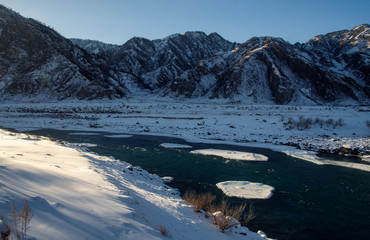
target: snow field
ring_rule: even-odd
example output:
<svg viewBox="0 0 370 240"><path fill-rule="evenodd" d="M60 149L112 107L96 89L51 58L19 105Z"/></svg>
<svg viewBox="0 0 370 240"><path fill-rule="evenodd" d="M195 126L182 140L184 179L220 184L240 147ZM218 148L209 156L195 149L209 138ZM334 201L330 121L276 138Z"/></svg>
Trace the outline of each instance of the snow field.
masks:
<svg viewBox="0 0 370 240"><path fill-rule="evenodd" d="M247 228L239 226L225 234L221 233L212 223L212 219L207 219L194 212L180 197L177 191L165 185L159 176L150 174L139 167L134 167L127 163L110 158L100 156L69 143L52 141L44 137L31 136L24 134L14 134L4 130L0 130L0 215L7 219L10 208L12 202L19 206L23 199L27 199L34 214L28 234L31 238L44 239L163 239L168 237L174 239L208 239L267 239L256 233L250 232ZM160 232L161 225L168 229L168 236L163 236ZM237 232L246 232L247 236L241 235Z"/></svg>

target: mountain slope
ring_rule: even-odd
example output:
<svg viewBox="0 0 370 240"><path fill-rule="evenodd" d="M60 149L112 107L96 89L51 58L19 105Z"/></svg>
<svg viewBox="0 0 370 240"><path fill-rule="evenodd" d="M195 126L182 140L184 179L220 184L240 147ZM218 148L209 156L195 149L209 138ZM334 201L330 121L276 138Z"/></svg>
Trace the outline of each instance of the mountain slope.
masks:
<svg viewBox="0 0 370 240"><path fill-rule="evenodd" d="M265 37L255 37L241 44L231 43L215 33L207 35L202 32L187 32L183 34L175 34L162 39L152 40L136 37L121 45L106 44L98 41L75 39L70 40L66 39L50 28L32 19L27 19L0 5L0 96L11 99L15 95L39 98L63 99L70 98L85 99L134 97L141 94L156 96L205 99L212 98L249 103L276 104L369 104L370 90L370 28L368 24L359 25L351 30L345 30L317 36L302 44L293 45L279 38Z"/></svg>
<svg viewBox="0 0 370 240"><path fill-rule="evenodd" d="M130 79L136 83L142 88L146 89L155 90L166 88L168 83L173 79L177 77L185 71L193 68L199 60L208 58L218 52L232 50L238 44L229 42L216 33L212 33L208 35L202 32L187 32L184 34L175 34L162 39L154 40L153 41L143 38L134 37L124 44L120 46L103 45L98 42L94 42L87 40L79 40L73 39L73 42L84 48L91 53L97 53L108 61L111 66L118 70L121 74L121 78L124 82Z"/></svg>
<svg viewBox="0 0 370 240"><path fill-rule="evenodd" d="M339 34L335 33L315 37L305 44L292 45L279 38L264 37L251 39L232 51L219 54L209 59L201 61L195 68L184 73L172 83L171 90L180 95L191 97L229 98L253 102L268 102L280 104L295 103L308 103L321 104L331 102L357 102L368 104L370 95L369 82L370 51L369 46L369 25L361 25L350 31L343 31Z"/></svg>
<svg viewBox="0 0 370 240"><path fill-rule="evenodd" d="M53 30L34 20L25 18L14 12L0 5L0 93L3 95L19 95L34 96L45 95L50 98L63 99L70 97L84 99L88 98L113 97L121 97L125 95L125 87L118 85L114 75L114 70L110 68L102 58L90 55L84 50L73 44L70 40L66 39Z"/></svg>

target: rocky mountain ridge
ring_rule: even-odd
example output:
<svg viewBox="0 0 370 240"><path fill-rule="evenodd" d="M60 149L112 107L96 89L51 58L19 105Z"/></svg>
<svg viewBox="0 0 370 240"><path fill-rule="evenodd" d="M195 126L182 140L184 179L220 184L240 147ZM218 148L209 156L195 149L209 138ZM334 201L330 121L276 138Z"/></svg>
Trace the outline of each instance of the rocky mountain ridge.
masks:
<svg viewBox="0 0 370 240"><path fill-rule="evenodd" d="M359 25L351 30L346 30L316 36L305 43L292 45L280 38L264 37L255 37L241 44L229 42L216 33L206 34L202 32L187 32L183 34L175 34L162 39L152 40L136 37L121 45L106 44L98 41L74 39L67 39L48 27L32 19L28 19L0 5L0 97L7 99L25 96L37 99L74 99L123 98L143 93L155 96L163 96L177 98L221 99L246 103L293 104L369 104L370 88L370 28L368 24Z"/></svg>

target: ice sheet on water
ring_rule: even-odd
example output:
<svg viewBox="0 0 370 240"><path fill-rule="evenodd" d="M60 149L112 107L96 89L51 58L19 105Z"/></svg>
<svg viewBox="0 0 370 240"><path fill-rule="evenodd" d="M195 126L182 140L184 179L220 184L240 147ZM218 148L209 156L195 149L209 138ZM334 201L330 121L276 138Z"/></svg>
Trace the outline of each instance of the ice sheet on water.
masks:
<svg viewBox="0 0 370 240"><path fill-rule="evenodd" d="M206 155L210 155L222 157L228 159L238 160L245 161L268 161L268 157L264 156L264 155L247 152L243 152L230 150L208 149L200 149L202 150L197 150L191 151L191 153L198 154Z"/></svg>
<svg viewBox="0 0 370 240"><path fill-rule="evenodd" d="M271 197L272 196L272 192L274 189L274 187L260 183L255 183L247 181L224 181L226 182L221 182L216 184L216 186L220 189L228 196L232 197L236 197L248 199L267 199Z"/></svg>
<svg viewBox="0 0 370 240"><path fill-rule="evenodd" d="M76 132L74 133L69 133L69 135L78 135L85 136L83 135L88 136L101 135L99 133L85 132Z"/></svg>
<svg viewBox="0 0 370 240"><path fill-rule="evenodd" d="M192 148L192 146L188 145L181 144L171 143L164 143L160 144L161 147L168 148Z"/></svg>
<svg viewBox="0 0 370 240"><path fill-rule="evenodd" d="M133 135L123 134L119 135L104 135L104 137L111 138L129 138L133 137Z"/></svg>

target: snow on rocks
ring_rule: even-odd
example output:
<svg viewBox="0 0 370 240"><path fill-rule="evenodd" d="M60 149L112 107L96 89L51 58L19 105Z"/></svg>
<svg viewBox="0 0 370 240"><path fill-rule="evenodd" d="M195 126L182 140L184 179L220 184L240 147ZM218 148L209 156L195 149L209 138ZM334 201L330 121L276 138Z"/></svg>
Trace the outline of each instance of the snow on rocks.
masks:
<svg viewBox="0 0 370 240"><path fill-rule="evenodd" d="M164 143L160 144L161 147L168 148L174 148L179 149L183 148L184 149L188 148L192 148L192 146L188 145L181 144L171 143Z"/></svg>
<svg viewBox="0 0 370 240"><path fill-rule="evenodd" d="M274 187L260 183L255 183L247 181L224 181L226 182L221 182L216 184L216 186L224 192L227 196L234 197L249 199L267 199L271 197L272 196L272 192L274 189Z"/></svg>
<svg viewBox="0 0 370 240"><path fill-rule="evenodd" d="M268 239L243 227L247 237L231 232L223 234L205 218L200 218L180 197L178 191L165 185L163 181L159 176L151 174L139 167L135 167L125 162L102 156L89 152L78 146L64 142L52 141L45 137L39 137L23 134L15 134L0 129L0 217L8 218L11 202L18 207L26 198L34 215L32 219L28 233L29 238L42 240L47 239L88 239L92 240L105 239L163 239L160 229L161 225L167 228L170 238L179 240L192 239L195 235L199 240L218 239L247 239L251 240Z"/></svg>
<svg viewBox="0 0 370 240"><path fill-rule="evenodd" d="M228 159L238 160L243 161L268 161L268 157L264 156L264 155L246 152L235 151L229 150L209 149L202 149L200 150L195 150L191 151L191 153L198 154L206 155L210 155L222 157Z"/></svg>

